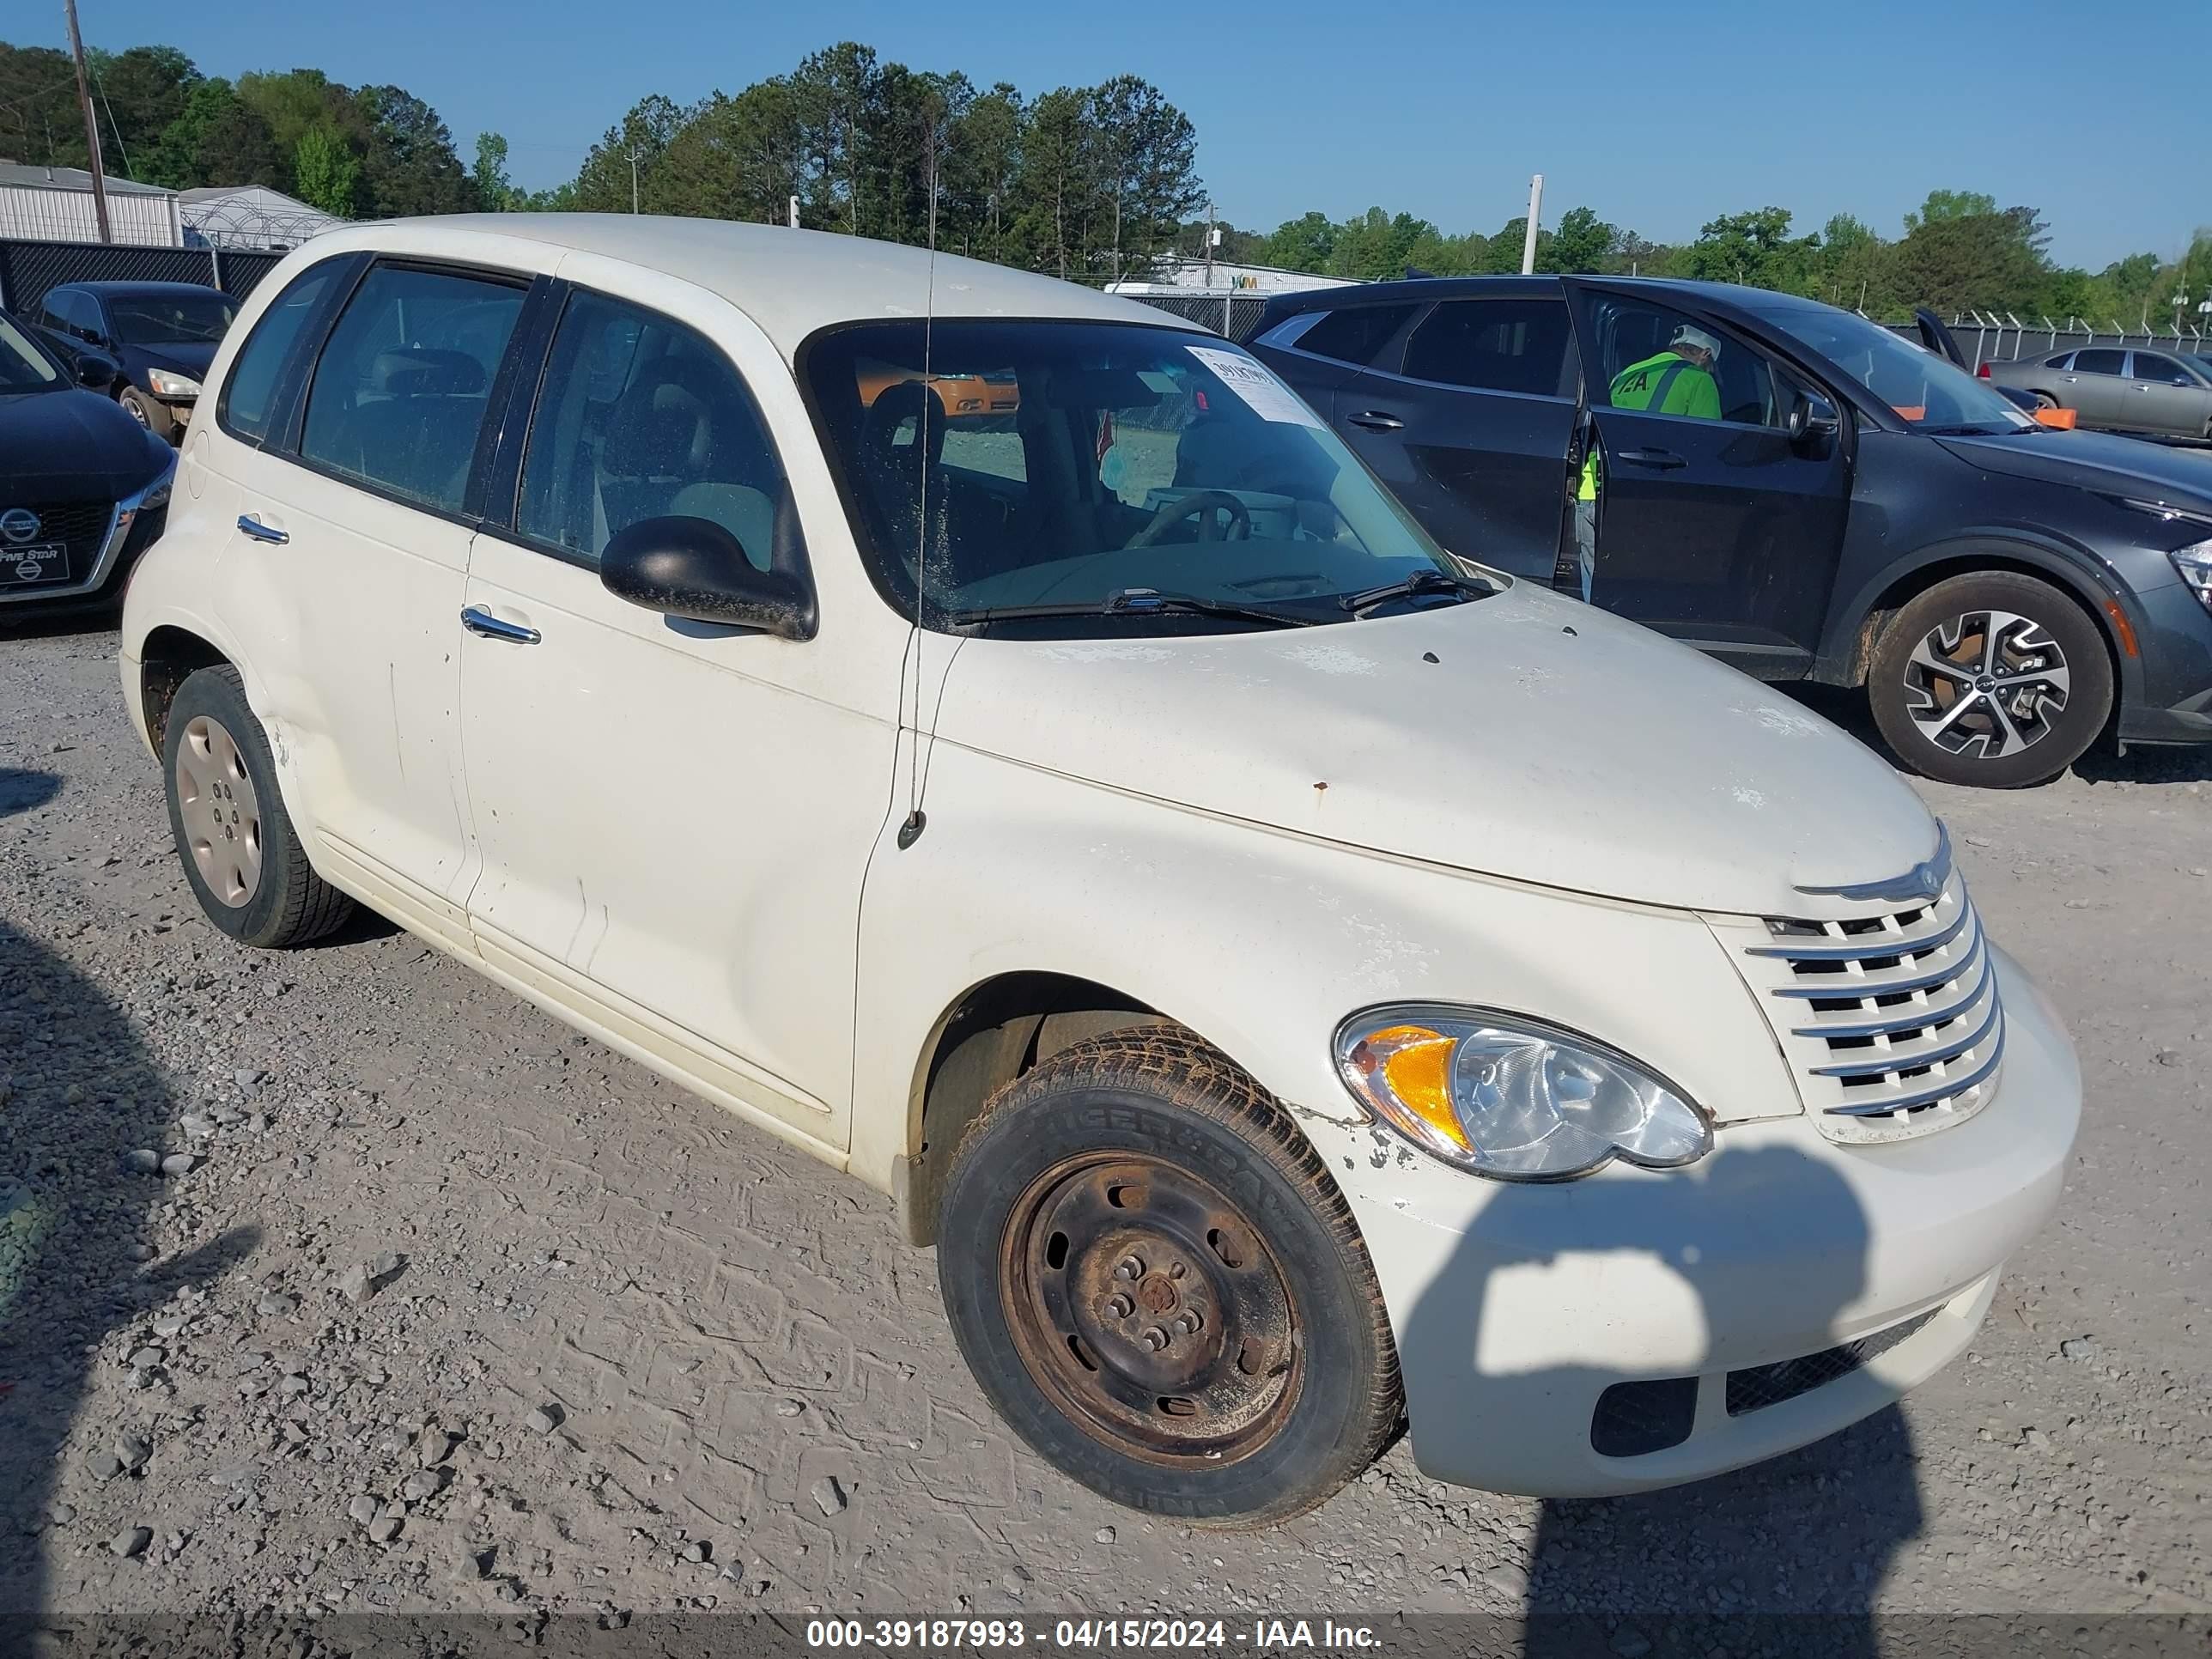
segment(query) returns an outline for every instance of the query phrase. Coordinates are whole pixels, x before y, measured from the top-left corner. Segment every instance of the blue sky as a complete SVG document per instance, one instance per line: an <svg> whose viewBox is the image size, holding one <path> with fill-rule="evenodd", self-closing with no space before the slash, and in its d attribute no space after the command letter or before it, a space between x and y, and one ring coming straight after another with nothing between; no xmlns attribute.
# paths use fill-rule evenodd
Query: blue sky
<svg viewBox="0 0 2212 1659"><path fill-rule="evenodd" d="M1263 230L1310 207L1339 217L1375 204L1413 211L1450 230L1493 229L1523 209L1529 173L1546 173L1545 222L1580 204L1657 240L1686 240L1716 215L1772 204L1792 208L1802 231L1849 210L1890 236L1930 187L1972 188L2044 210L2057 258L2095 268L2138 248L2176 252L2212 212L2203 112L2212 92L2212 9L2206 0L2110 0L2092 8L2024 0L1911 5L1867 0L1840 7L1775 3L1450 3L1449 0L1242 0L1235 5L850 0L842 5L738 4L713 0L79 0L88 41L112 48L154 40L179 46L210 74L313 65L349 83L397 82L438 107L466 159L483 128L507 135L517 180L538 187L568 177L587 146L638 97L657 90L683 100L787 70L809 50L848 37L917 68L963 69L981 84L1007 79L1029 94L1130 70L1155 82L1196 124L1201 171L1225 217ZM15 10L0 37L63 45L58 4Z"/></svg>

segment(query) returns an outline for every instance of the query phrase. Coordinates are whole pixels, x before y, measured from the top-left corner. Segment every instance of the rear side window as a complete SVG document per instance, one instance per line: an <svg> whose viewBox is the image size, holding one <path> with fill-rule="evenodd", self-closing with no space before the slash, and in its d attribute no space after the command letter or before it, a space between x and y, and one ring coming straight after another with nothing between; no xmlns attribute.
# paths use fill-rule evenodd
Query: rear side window
<svg viewBox="0 0 2212 1659"><path fill-rule="evenodd" d="M2069 367L2074 353L2070 350L2044 360L2044 366L2062 369Z"/></svg>
<svg viewBox="0 0 2212 1659"><path fill-rule="evenodd" d="M1570 325L1564 301L1539 299L1457 300L1440 304L1416 329L1407 343L1403 372L1409 377L1466 387L1544 395L1562 395L1566 389Z"/></svg>
<svg viewBox="0 0 2212 1659"><path fill-rule="evenodd" d="M1363 366L1375 365L1379 356L1418 307L1407 304L1347 307L1328 312L1297 337L1294 349L1326 358Z"/></svg>
<svg viewBox="0 0 2212 1659"><path fill-rule="evenodd" d="M234 435L258 444L266 437L274 396L283 367L331 283L335 262L326 262L312 267L294 280L261 317L230 368L222 390L218 415L221 424Z"/></svg>
<svg viewBox="0 0 2212 1659"><path fill-rule="evenodd" d="M2119 376L2124 373L2124 355L2121 350L2108 349L2085 349L2076 354L2074 367L2075 372Z"/></svg>
<svg viewBox="0 0 2212 1659"><path fill-rule="evenodd" d="M757 568L788 568L797 556L797 530L783 472L755 402L727 357L697 331L659 314L601 295L579 291L568 303L556 330L523 463L517 532L594 567L611 535L646 519L665 516L702 517L729 530ZM777 557L778 535L788 544Z"/></svg>
<svg viewBox="0 0 2212 1659"><path fill-rule="evenodd" d="M525 299L525 289L486 279L381 264L370 270L334 325L310 384L300 448L301 457L428 507L459 511L488 408L489 386Z"/></svg>

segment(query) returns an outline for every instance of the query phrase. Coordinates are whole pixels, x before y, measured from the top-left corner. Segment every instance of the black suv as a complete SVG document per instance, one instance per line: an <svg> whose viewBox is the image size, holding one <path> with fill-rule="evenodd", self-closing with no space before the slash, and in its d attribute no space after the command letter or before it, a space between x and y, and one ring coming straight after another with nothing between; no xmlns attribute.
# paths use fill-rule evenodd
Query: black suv
<svg viewBox="0 0 2212 1659"><path fill-rule="evenodd" d="M1900 757L1928 775L1961 784L2019 787L2056 776L2109 729L2124 743L2212 743L2212 458L2098 434L2051 430L1934 353L1853 313L1790 295L1720 284L1565 276L1415 280L1284 295L1271 301L1248 344L1322 413L1447 549L1582 596L1577 497L1595 498L1589 599L1767 678L1867 686L1878 725ZM1684 354L1709 377L1693 398L1660 393L1674 415L1643 408Z"/></svg>
<svg viewBox="0 0 2212 1659"><path fill-rule="evenodd" d="M120 370L110 391L135 418L159 438L179 443L214 355L236 313L237 302L217 289L197 283L152 282L88 282L57 285L44 295L38 322L47 346L75 368L88 351L113 359Z"/></svg>

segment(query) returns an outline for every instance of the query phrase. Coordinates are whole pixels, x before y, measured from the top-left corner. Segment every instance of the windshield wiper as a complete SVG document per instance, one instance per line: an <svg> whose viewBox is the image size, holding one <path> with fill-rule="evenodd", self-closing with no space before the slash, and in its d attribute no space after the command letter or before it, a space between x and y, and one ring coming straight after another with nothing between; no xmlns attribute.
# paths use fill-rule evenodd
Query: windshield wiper
<svg viewBox="0 0 2212 1659"><path fill-rule="evenodd" d="M1454 575L1440 569L1428 568L1416 571L1403 580L1341 596L1337 602L1344 609L1359 617L1376 606L1391 600L1431 593L1454 593L1464 599L1483 598L1496 591L1492 586L1472 578Z"/></svg>
<svg viewBox="0 0 2212 1659"><path fill-rule="evenodd" d="M1012 620L1064 617L1138 617L1163 615L1184 615L1247 622L1273 627L1312 625L1322 619L1286 611L1143 588L1121 589L1103 600L988 607L948 612L945 620L957 626Z"/></svg>

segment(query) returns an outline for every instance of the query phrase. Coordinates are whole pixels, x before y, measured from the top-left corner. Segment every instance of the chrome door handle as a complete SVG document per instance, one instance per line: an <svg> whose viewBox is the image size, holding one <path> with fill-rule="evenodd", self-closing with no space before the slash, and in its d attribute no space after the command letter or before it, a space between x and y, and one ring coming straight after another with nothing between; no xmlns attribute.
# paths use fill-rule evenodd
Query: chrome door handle
<svg viewBox="0 0 2212 1659"><path fill-rule="evenodd" d="M250 538L265 544L282 545L289 543L289 532L266 526L252 514L240 514L236 521L236 529Z"/></svg>
<svg viewBox="0 0 2212 1659"><path fill-rule="evenodd" d="M1376 410L1369 410L1350 415L1345 417L1352 423L1370 430L1379 432L1401 430L1404 423L1401 420L1385 412Z"/></svg>
<svg viewBox="0 0 2212 1659"><path fill-rule="evenodd" d="M504 621L479 606L468 606L460 612L460 621L466 629L481 636L532 646L541 641L542 635L538 629Z"/></svg>

